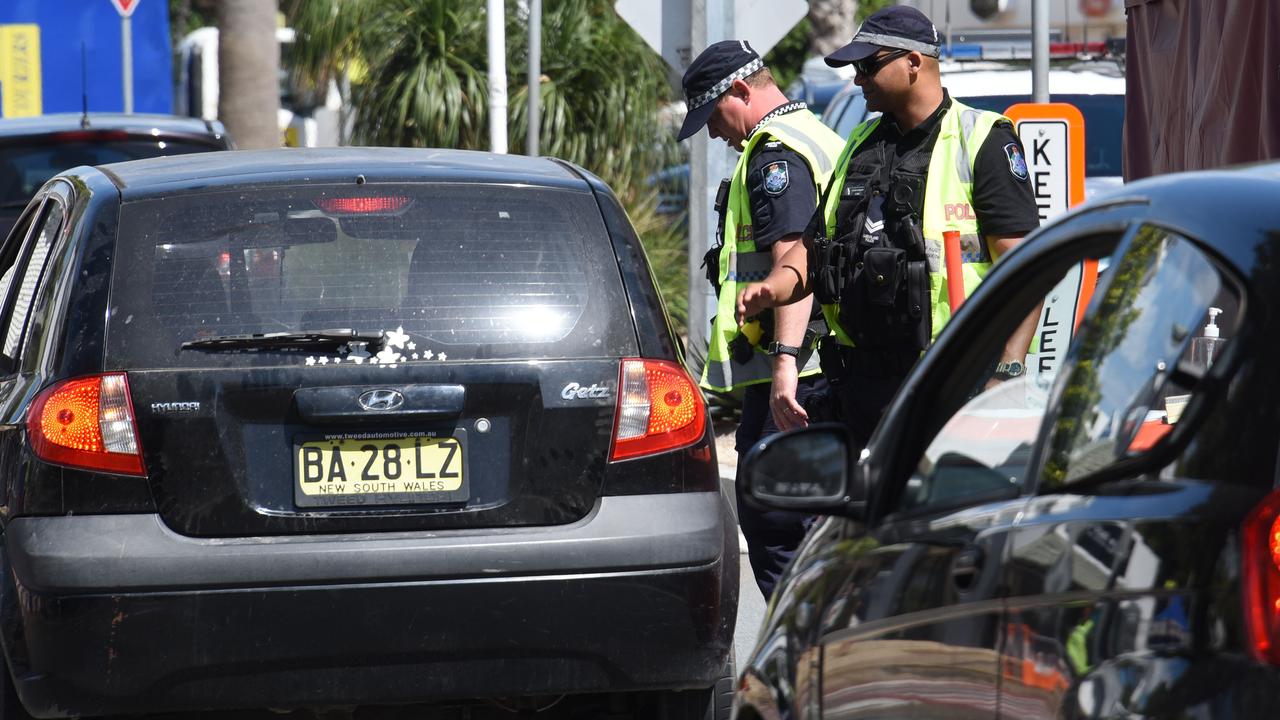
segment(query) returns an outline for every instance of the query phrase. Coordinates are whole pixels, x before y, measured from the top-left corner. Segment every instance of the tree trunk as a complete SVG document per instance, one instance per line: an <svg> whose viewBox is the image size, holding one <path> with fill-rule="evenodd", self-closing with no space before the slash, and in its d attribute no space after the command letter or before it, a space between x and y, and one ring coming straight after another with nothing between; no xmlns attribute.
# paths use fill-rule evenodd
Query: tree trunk
<svg viewBox="0 0 1280 720"><path fill-rule="evenodd" d="M219 117L226 126L237 147L243 149L279 147L282 143L277 116L279 104L279 47L275 36L278 0L222 0L218 5L219 48L218 55L220 80L219 91Z"/></svg>
<svg viewBox="0 0 1280 720"><path fill-rule="evenodd" d="M858 6L858 0L811 0L809 14L811 31L809 51L811 55L825 56L851 41L855 28L855 17Z"/></svg>

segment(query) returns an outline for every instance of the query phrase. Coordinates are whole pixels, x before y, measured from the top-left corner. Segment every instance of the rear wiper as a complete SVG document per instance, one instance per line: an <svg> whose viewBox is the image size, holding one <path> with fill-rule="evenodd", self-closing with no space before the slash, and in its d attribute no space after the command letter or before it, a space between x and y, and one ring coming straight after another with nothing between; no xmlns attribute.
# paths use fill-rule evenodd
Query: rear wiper
<svg viewBox="0 0 1280 720"><path fill-rule="evenodd" d="M367 343L369 350L378 350L384 341L384 334L380 331L373 332L369 331L363 332L348 328L340 328L327 330L215 336L183 342L180 347L186 349L220 350L241 349L305 349L336 348L352 343Z"/></svg>

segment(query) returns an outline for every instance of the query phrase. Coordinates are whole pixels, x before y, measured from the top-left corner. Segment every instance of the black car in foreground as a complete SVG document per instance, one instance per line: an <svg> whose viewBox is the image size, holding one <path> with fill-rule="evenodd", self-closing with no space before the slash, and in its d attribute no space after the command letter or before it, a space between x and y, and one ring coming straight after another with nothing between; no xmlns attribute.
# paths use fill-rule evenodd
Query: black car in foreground
<svg viewBox="0 0 1280 720"><path fill-rule="evenodd" d="M32 117L0 119L0 239L8 234L22 210L45 182L57 173L82 165L98 165L138 159L231 149L232 143L221 123L194 118L153 114L92 113L88 114L59 113Z"/></svg>
<svg viewBox="0 0 1280 720"><path fill-rule="evenodd" d="M7 710L45 717L229 708L347 708L376 703L466 703L466 718L493 712L574 709L575 717L726 718L733 673L729 658L737 603L737 541L701 396L687 371L641 246L614 195L599 179L563 161L453 151L350 149L211 153L78 168L45 184L1 249L4 344L0 358L0 460L4 481L0 622Z"/></svg>
<svg viewBox="0 0 1280 720"><path fill-rule="evenodd" d="M763 505L824 514L799 551L774 598L756 652L746 663L734 703L739 720L782 718L1268 718L1280 708L1280 385L1275 380L1280 361L1280 164L1236 170L1177 175L1137 182L1050 223L999 263L913 370L865 451L856 455L841 426L818 426L767 440L748 461L747 493ZM993 369L1012 330L1038 305L1049 318L1034 345L1027 373L1013 380L992 381Z"/></svg>

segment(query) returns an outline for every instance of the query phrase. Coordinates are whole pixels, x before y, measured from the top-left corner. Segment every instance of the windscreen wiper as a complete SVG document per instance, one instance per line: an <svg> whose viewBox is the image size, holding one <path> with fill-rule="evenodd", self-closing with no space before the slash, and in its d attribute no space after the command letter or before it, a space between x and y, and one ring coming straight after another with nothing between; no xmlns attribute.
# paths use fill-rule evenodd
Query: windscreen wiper
<svg viewBox="0 0 1280 720"><path fill-rule="evenodd" d="M180 347L184 349L219 350L250 349L307 349L336 348L352 343L366 343L371 351L379 350L385 340L382 331L359 331L349 328L327 329L329 330L228 335L209 337L183 342Z"/></svg>

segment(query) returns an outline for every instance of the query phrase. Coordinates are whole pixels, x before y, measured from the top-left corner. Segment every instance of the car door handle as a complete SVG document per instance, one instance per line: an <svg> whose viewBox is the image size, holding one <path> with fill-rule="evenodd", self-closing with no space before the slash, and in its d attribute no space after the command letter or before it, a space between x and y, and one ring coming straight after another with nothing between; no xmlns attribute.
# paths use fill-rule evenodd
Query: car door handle
<svg viewBox="0 0 1280 720"><path fill-rule="evenodd" d="M952 582L959 591L964 592L971 589L981 569L983 561L983 552L978 546L966 546L955 553L950 567Z"/></svg>

